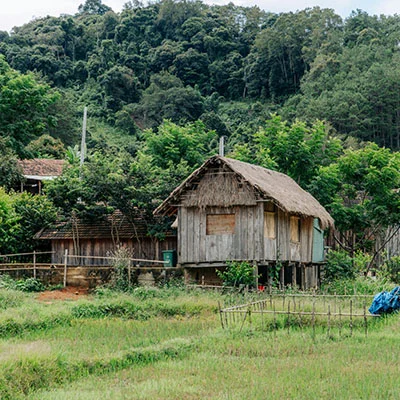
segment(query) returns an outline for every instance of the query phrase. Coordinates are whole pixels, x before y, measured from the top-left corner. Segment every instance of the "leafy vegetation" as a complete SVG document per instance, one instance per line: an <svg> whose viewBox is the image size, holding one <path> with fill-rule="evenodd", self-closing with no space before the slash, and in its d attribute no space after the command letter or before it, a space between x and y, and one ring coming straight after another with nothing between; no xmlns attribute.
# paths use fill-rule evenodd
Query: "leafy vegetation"
<svg viewBox="0 0 400 400"><path fill-rule="evenodd" d="M231 261L227 263L227 267L223 270L216 270L217 275L223 282L224 286L239 287L250 286L254 286L255 281L256 277L256 267L248 262L241 262Z"/></svg>

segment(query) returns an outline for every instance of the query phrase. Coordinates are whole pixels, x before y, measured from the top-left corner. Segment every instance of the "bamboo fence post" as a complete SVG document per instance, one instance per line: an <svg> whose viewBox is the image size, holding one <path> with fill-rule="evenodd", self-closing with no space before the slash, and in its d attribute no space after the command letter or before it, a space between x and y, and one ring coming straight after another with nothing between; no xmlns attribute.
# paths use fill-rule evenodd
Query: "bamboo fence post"
<svg viewBox="0 0 400 400"><path fill-rule="evenodd" d="M353 308L353 302L351 298L350 303L350 336L352 336L353 330L353 314L352 316Z"/></svg>
<svg viewBox="0 0 400 400"><path fill-rule="evenodd" d="M64 262L64 271L63 282L63 286L66 287L67 285L67 273L68 255L68 249L65 249Z"/></svg>
<svg viewBox="0 0 400 400"><path fill-rule="evenodd" d="M288 313L287 322L288 334L290 334L290 299L288 302Z"/></svg>
<svg viewBox="0 0 400 400"><path fill-rule="evenodd" d="M274 329L275 335L276 337L277 325L276 316L276 312L275 301L273 304L273 313Z"/></svg>
<svg viewBox="0 0 400 400"><path fill-rule="evenodd" d="M364 300L363 310L364 318L365 333L365 337L367 337L368 333L368 324L366 312L366 301Z"/></svg>
<svg viewBox="0 0 400 400"><path fill-rule="evenodd" d="M243 317L242 323L240 329L239 333L240 332L241 332L243 328L244 323L247 317L247 314L249 313L245 312L244 315L244 319Z"/></svg>
<svg viewBox="0 0 400 400"><path fill-rule="evenodd" d="M33 254L33 276L35 280L36 278L36 252L34 249Z"/></svg>
<svg viewBox="0 0 400 400"><path fill-rule="evenodd" d="M261 312L261 332L264 332L264 312L263 314L264 308L264 302L262 303Z"/></svg>
<svg viewBox="0 0 400 400"><path fill-rule="evenodd" d="M222 315L222 311L220 303L220 301L218 301L218 306L219 310L220 320L222 328L223 329L224 329L224 325Z"/></svg>
<svg viewBox="0 0 400 400"><path fill-rule="evenodd" d="M315 340L315 296L313 296L312 314L312 330L313 340Z"/></svg>
<svg viewBox="0 0 400 400"><path fill-rule="evenodd" d="M334 313L336 314L337 299L337 295L335 290L334 297Z"/></svg>
<svg viewBox="0 0 400 400"><path fill-rule="evenodd" d="M298 308L299 310L299 325L302 332L303 330L302 319L302 315L301 300L299 300Z"/></svg>
<svg viewBox="0 0 400 400"><path fill-rule="evenodd" d="M251 306L249 306L248 309L249 318L249 322L250 332L252 331L252 325L251 310Z"/></svg>
<svg viewBox="0 0 400 400"><path fill-rule="evenodd" d="M341 311L341 305L339 305L339 337L341 337L342 330L342 326Z"/></svg>
<svg viewBox="0 0 400 400"><path fill-rule="evenodd" d="M128 287L132 286L131 285L131 261L129 258L128 263Z"/></svg>
<svg viewBox="0 0 400 400"><path fill-rule="evenodd" d="M331 313L330 304L328 304L328 325L327 334L328 338L330 337L331 323Z"/></svg>

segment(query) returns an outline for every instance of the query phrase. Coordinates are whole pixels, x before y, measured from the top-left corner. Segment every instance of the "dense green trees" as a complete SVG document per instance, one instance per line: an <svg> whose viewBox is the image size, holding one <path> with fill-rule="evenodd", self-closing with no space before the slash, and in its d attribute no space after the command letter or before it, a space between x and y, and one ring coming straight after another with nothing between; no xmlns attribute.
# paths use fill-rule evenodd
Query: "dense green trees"
<svg viewBox="0 0 400 400"><path fill-rule="evenodd" d="M35 196L25 193L14 193L8 194L0 186L0 252L3 254L8 254L32 251L37 244L33 238L36 232L43 228L48 226L56 220L56 210L53 204L44 196Z"/></svg>
<svg viewBox="0 0 400 400"><path fill-rule="evenodd" d="M278 170L287 174L297 181L300 185L306 188L311 181L315 176L320 167L329 165L336 160L342 151L342 144L338 138L332 137L329 127L319 121L315 122L312 126L307 126L304 122L297 121L290 125L277 115L273 115L271 119L267 120L263 127L251 137L249 143L237 145L234 150L232 156L241 160Z"/></svg>
<svg viewBox="0 0 400 400"><path fill-rule="evenodd" d="M398 226L400 219L400 198L398 189L400 185L400 154L370 143L363 148L356 150L348 149L334 162L326 166L321 166L318 172L309 186L311 191L322 203L328 209L335 220L336 228L341 232L351 231L353 235L345 235L336 238L341 247L353 254L357 250L371 253L372 258L371 265L375 258L383 249L386 242L382 241L379 246L375 246L375 239L379 237L385 237L385 231L390 226Z"/></svg>
<svg viewBox="0 0 400 400"><path fill-rule="evenodd" d="M116 13L100 0L85 0L76 15L40 18L14 29L11 35L0 31L0 185L9 190L20 180L16 157L67 157L73 162L61 178L47 185L48 196L66 217L73 212L90 219L119 207L132 217L141 209L151 219L151 211L173 188L208 156L216 153L218 136L227 136L227 152L240 159L285 172L316 196L333 214L339 228L344 231L351 227L358 231L357 248L368 249L368 240L363 235L399 221L394 188L398 183L396 154L364 143L370 141L395 150L400 148L400 74L399 64L400 16L371 16L359 9L343 21L333 10L316 7L289 13L267 13L256 7L210 6L199 1L165 0L145 5L136 0L127 2L121 13ZM88 157L82 169L76 164L81 110L89 105ZM9 210L8 199L3 208Z"/></svg>
<svg viewBox="0 0 400 400"><path fill-rule="evenodd" d="M90 105L95 115L116 124L116 114L124 110L125 122L121 126L129 132L136 130L125 123L130 119L138 128L159 126L165 117L177 122L195 121L203 113L201 96L218 95L225 101L261 101L264 109L278 111L288 120L303 119L310 123L317 119L328 121L339 133L398 149L400 142L398 114L399 94L398 90L400 25L398 16L371 16L359 9L343 21L332 9L310 8L294 12L274 14L263 11L256 7L242 7L231 4L223 6L210 6L199 1L165 0L144 6L140 1L128 2L121 13L116 13L100 0L87 0L80 6L77 15L37 19L14 30L12 34L0 36L0 52L11 66L23 73L38 71L53 85L75 91L77 103ZM155 75L160 73L180 79L168 93L162 93L155 86ZM223 121L227 126L232 121Z"/></svg>

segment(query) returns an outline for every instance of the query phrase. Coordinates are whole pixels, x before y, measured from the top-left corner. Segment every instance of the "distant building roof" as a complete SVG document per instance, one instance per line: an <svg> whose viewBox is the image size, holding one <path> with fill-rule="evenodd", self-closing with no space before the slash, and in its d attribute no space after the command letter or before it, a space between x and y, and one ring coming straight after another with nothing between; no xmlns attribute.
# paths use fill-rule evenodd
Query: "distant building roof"
<svg viewBox="0 0 400 400"><path fill-rule="evenodd" d="M17 164L21 167L23 176L28 179L44 180L48 180L53 179L61 175L63 167L65 163L65 160L42 159L31 159L27 160L19 160Z"/></svg>

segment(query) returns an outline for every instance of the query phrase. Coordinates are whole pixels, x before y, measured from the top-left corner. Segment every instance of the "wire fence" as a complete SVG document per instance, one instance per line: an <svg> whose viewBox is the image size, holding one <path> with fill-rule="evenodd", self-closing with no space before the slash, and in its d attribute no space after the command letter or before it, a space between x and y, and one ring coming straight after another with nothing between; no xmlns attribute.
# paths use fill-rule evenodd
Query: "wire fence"
<svg viewBox="0 0 400 400"><path fill-rule="evenodd" d="M260 300L252 301L243 304L224 306L219 305L220 322L223 329L241 331L245 328L265 332L275 332L286 329L288 333L300 330L310 332L313 338L318 333L325 333L330 337L335 335L342 336L352 336L355 329L363 331L367 337L371 320L380 316L369 314L367 307L373 299L372 295L357 296L341 295L294 294L290 295L281 294L270 295Z"/></svg>

